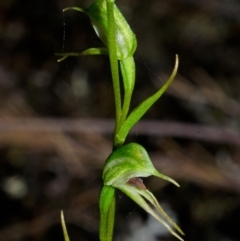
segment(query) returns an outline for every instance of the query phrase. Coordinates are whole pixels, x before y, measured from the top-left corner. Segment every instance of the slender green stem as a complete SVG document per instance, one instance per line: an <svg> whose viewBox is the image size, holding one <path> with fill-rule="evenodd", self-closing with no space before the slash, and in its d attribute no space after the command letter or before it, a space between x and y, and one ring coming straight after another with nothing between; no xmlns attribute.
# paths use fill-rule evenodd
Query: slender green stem
<svg viewBox="0 0 240 241"><path fill-rule="evenodd" d="M99 204L100 208L100 223L99 227L100 237L100 241L112 241L113 232L114 228L115 214L116 196L114 187L107 186L103 186L100 196Z"/></svg>
<svg viewBox="0 0 240 241"><path fill-rule="evenodd" d="M116 196L114 195L113 199L108 211L107 222L107 228L108 230L105 241L112 241L113 237L113 233L115 217L115 212L116 200Z"/></svg>
<svg viewBox="0 0 240 241"><path fill-rule="evenodd" d="M121 116L122 112L121 108L122 108L120 87L119 72L117 55L116 40L116 30L115 26L114 9L114 5L112 1L110 0L106 0L107 2L108 27L108 46L109 52L110 62L112 77L114 93L115 104L116 118L114 134L114 141L113 148L116 148L117 142L117 133L121 126ZM116 197L114 195L113 199L109 208L106 220L107 222L105 227L107 229L105 234L104 241L112 241L115 216Z"/></svg>
<svg viewBox="0 0 240 241"><path fill-rule="evenodd" d="M108 25L108 32L109 30L108 39L108 44L110 61L111 69L113 84L115 102L116 116L116 120L114 138L114 145L115 147L116 134L120 128L121 124L120 122L121 116L121 94L120 89L119 72L117 55L116 40L116 32L114 14L114 5L112 1L111 0L107 0L107 5Z"/></svg>

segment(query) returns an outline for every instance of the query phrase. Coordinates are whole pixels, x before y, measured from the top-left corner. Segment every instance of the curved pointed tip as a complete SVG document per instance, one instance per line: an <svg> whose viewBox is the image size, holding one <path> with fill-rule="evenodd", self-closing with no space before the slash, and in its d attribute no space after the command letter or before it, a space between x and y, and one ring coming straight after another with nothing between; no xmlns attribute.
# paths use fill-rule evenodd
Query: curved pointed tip
<svg viewBox="0 0 240 241"><path fill-rule="evenodd" d="M174 72L176 76L177 72L179 65L179 57L177 53L175 56L175 64L173 72ZM175 76L174 75L174 77L175 77Z"/></svg>
<svg viewBox="0 0 240 241"><path fill-rule="evenodd" d="M175 56L175 61L177 64L178 66L179 62L179 57L177 53Z"/></svg>
<svg viewBox="0 0 240 241"><path fill-rule="evenodd" d="M180 187L180 185L174 180L170 178L170 180L168 181L172 182L175 186Z"/></svg>
<svg viewBox="0 0 240 241"><path fill-rule="evenodd" d="M173 179L165 175L164 175L156 170L156 172L152 175L154 175L165 180L170 182L176 186L179 187L181 186Z"/></svg>
<svg viewBox="0 0 240 241"><path fill-rule="evenodd" d="M64 12L70 10L72 10L86 13L87 12L83 9L78 7L73 7L75 6L71 7L68 7L63 9L62 11Z"/></svg>
<svg viewBox="0 0 240 241"><path fill-rule="evenodd" d="M64 220L64 214L62 209L60 212L60 216L61 220Z"/></svg>
<svg viewBox="0 0 240 241"><path fill-rule="evenodd" d="M57 60L57 62L61 62L67 58L69 56L63 56L63 57Z"/></svg>

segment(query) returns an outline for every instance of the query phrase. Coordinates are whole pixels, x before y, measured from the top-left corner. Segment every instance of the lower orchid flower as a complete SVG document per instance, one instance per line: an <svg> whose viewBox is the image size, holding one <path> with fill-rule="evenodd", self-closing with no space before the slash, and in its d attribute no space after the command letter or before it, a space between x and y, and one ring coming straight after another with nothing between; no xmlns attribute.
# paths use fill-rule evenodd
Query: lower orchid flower
<svg viewBox="0 0 240 241"><path fill-rule="evenodd" d="M145 186L140 178L141 177L155 176L166 180L173 183L174 185L179 186L177 182L170 178L158 172L153 165L145 149L140 145L136 143L130 143L116 150L110 155L106 161L103 172L104 187L103 188L100 197L100 240L108 240L107 237L112 235L114 219L115 195L115 190L116 188L120 190L128 196L147 212L150 214L167 228L169 232L180 240L184 240L172 229L175 228L180 234L184 235L183 231L180 228L164 211L154 196Z"/></svg>

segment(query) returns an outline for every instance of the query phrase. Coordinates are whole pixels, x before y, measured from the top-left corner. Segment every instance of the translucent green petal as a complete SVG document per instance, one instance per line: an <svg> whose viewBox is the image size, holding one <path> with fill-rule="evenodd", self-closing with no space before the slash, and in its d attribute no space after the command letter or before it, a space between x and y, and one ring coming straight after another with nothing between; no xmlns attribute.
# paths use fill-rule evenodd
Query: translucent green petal
<svg viewBox="0 0 240 241"><path fill-rule="evenodd" d="M142 190L132 186L126 184L126 185L119 186L118 188L127 195L140 206L147 212L150 214L164 226L165 226L170 233L180 240L183 241L183 239L175 232L173 230L162 218L157 215L154 211L144 199L142 196L141 197L143 191ZM150 196L151 195L143 195L158 211L158 207L155 202L156 200L157 199L153 200ZM171 224L174 223L171 219ZM170 218L171 217L166 218L169 220ZM164 216L167 215L166 213ZM179 227L177 230L180 229ZM183 234L182 230L181 233ZM173 225L176 226L176 225L177 224Z"/></svg>
<svg viewBox="0 0 240 241"><path fill-rule="evenodd" d="M151 203L164 218L167 219L168 222L183 235L184 235L183 231L180 228L164 211L153 194L148 190L143 190L139 189L138 191L140 195L141 195Z"/></svg>

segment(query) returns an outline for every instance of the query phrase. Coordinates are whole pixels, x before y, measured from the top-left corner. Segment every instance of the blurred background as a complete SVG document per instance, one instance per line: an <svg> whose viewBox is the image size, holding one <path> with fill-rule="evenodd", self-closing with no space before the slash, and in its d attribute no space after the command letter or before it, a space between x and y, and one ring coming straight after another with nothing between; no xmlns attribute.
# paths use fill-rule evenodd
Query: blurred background
<svg viewBox="0 0 240 241"><path fill-rule="evenodd" d="M64 210L69 233L71 240L92 241L98 240L98 199L102 184L101 173L104 161L111 151L111 141L114 123L114 106L108 56L98 56L72 57L58 64L55 53L62 52L80 51L90 47L101 46L101 42L94 32L87 16L73 11L62 14L62 9L69 6L88 7L92 2L88 0L0 0L0 241L44 241L63 240L60 222L60 210ZM134 0L117 0L117 4L128 20L138 38L138 48L135 55L137 68L136 87L132 103L132 108L160 88L173 70L175 54L179 54L180 64L178 75L167 92L151 109L131 132L127 142L134 141L145 146L158 170L180 182L180 189L164 181L154 178L144 179L145 185L152 191L168 213L186 233L185 241L240 241L240 218L240 82L240 0L150 0L146 1ZM171 241L176 239L119 191L116 216L115 241Z"/></svg>

